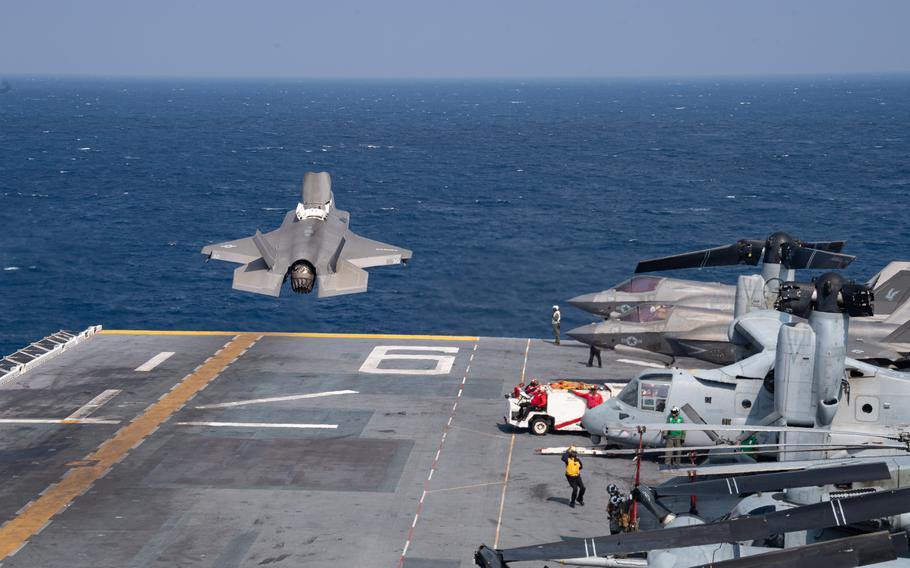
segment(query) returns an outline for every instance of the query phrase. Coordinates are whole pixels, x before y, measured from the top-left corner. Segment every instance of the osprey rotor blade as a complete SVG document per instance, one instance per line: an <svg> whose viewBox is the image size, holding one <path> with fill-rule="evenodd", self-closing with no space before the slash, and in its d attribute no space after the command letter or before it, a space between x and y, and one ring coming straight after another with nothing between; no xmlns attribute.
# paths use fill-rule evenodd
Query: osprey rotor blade
<svg viewBox="0 0 910 568"><path fill-rule="evenodd" d="M896 515L910 511L910 488L878 492L845 499L840 499L754 516L747 516L708 524L677 527L528 546L499 551L504 562L532 561L583 557L593 552L599 556L616 554L762 539L774 534L839 526Z"/></svg>
<svg viewBox="0 0 910 568"><path fill-rule="evenodd" d="M810 427L772 426L749 424L736 424L722 425L714 424L706 425L687 423L678 424L660 423L647 423L645 424L623 424L619 425L607 424L608 428L618 431L622 430L633 431L640 427L646 430L661 431L673 430L696 431L713 430L719 432L795 432L825 434L894 440L900 441L902 432L891 433L871 430L867 431L839 429L825 429Z"/></svg>
<svg viewBox="0 0 910 568"><path fill-rule="evenodd" d="M733 495L780 489L866 481L872 481L890 479L891 475L888 466L883 462L873 462L853 465L820 468L778 473L759 474L751 476L735 477L669 485L655 488L659 497L675 495L694 495L698 496L721 495Z"/></svg>
<svg viewBox="0 0 910 568"><path fill-rule="evenodd" d="M865 450L907 450L907 445L891 444L880 444L858 443L854 444L796 443L783 444L778 442L768 444L753 444L748 446L736 444L721 444L698 446L686 446L679 450L688 453L692 452L706 455L717 452L754 452L792 451L797 448L801 451ZM588 455L621 456L634 456L640 453L645 455L652 454L664 455L667 449L663 447L657 448L644 448L640 450L636 448L602 449L596 448L597 453L591 453ZM534 451L539 454L561 455L568 447L558 447L554 448L542 448ZM595 447L576 446L576 448L594 450Z"/></svg>
<svg viewBox="0 0 910 568"><path fill-rule="evenodd" d="M708 423L701 416L688 402L681 409L686 416L691 420L696 423L704 425ZM717 442L720 440L720 436L712 430L705 430L704 432L712 442Z"/></svg>
<svg viewBox="0 0 910 568"><path fill-rule="evenodd" d="M819 249L800 246L795 243L787 243L782 252L782 264L788 268L795 269L842 269L849 265L857 257L853 256Z"/></svg>
<svg viewBox="0 0 910 568"><path fill-rule="evenodd" d="M815 242L806 242L802 243L803 247L837 253L841 252L845 244L845 241L819 241Z"/></svg>
<svg viewBox="0 0 910 568"><path fill-rule="evenodd" d="M742 239L731 245L717 247L686 253L642 261L638 263L634 272L638 273L687 268L695 268L744 264L757 265L761 260L764 241Z"/></svg>
<svg viewBox="0 0 910 568"><path fill-rule="evenodd" d="M756 555L749 556L701 565L695 568L763 568L770 565L779 568L849 568L895 560L899 554L906 553L908 546L907 533L903 531L891 534L886 531L877 532L848 537Z"/></svg>

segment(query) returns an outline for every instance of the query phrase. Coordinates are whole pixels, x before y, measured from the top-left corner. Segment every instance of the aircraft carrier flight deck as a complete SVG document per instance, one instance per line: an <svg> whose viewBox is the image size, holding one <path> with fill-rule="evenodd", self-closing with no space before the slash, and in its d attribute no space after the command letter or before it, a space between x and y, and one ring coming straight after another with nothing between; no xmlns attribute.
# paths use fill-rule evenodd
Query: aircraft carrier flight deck
<svg viewBox="0 0 910 568"><path fill-rule="evenodd" d="M568 489L558 457L535 455L534 448L590 443L586 437L568 434L531 435L503 424L504 396L521 378L571 378L593 382L625 382L643 369L606 350L603 369L585 367L588 347L569 341L557 346L546 340L448 336L126 331L98 330L61 354L17 376L0 377L0 480L0 564L5 568L45 566L93 567L390 566L449 568L473 566L473 552L481 543L501 547L606 533L606 483L630 484L633 466L629 460L586 457L584 473L589 495L585 507L568 508ZM652 482L664 476L650 460L643 465L643 476Z"/></svg>

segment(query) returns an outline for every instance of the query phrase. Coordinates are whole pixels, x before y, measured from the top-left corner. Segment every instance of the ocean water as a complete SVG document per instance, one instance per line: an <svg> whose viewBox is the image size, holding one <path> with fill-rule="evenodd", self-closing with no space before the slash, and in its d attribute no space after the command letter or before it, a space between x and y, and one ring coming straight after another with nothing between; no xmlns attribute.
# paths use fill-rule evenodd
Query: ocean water
<svg viewBox="0 0 910 568"><path fill-rule="evenodd" d="M18 79L0 99L0 353L7 353L60 328L79 329L96 323L112 328L433 333L529 336L548 336L550 306L576 295L607 288L627 277L639 259L764 236L780 228L804 239L848 239L847 251L860 256L846 273L865 280L891 259L910 259L910 77L813 77L804 78L571 82L360 82ZM202 261L201 246L272 229L296 203L303 174L310 169L331 171L337 206L351 211L351 227L361 235L414 249L411 266L370 269L369 293L320 300L288 291L278 300L230 290L233 264ZM678 276L734 281L741 268L677 272ZM563 311L565 330L593 318L567 305Z"/></svg>

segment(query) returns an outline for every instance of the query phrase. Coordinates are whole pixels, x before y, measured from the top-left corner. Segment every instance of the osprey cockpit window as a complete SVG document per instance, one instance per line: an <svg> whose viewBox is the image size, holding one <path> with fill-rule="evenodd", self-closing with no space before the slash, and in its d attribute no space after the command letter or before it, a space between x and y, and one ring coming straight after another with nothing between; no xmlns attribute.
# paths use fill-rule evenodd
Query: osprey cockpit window
<svg viewBox="0 0 910 568"><path fill-rule="evenodd" d="M619 401L633 407L638 406L638 379L633 379L625 386L618 396Z"/></svg>
<svg viewBox="0 0 910 568"><path fill-rule="evenodd" d="M640 398L640 409L661 412L665 412L670 384L669 377L666 379L641 379L640 384L641 397Z"/></svg>
<svg viewBox="0 0 910 568"><path fill-rule="evenodd" d="M634 293L650 292L655 290L658 285L663 279L662 277L648 276L637 276L625 281L616 287L616 290L621 292Z"/></svg>

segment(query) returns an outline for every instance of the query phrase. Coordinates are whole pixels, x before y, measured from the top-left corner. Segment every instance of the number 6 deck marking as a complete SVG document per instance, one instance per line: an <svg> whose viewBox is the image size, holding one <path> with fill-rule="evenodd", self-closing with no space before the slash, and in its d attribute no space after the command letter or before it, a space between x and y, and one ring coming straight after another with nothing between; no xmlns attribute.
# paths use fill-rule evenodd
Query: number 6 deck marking
<svg viewBox="0 0 910 568"><path fill-rule="evenodd" d="M398 346L376 346L371 352L359 369L361 373L380 374L421 375L445 375L450 373L453 367L459 348L455 347ZM435 362L435 367L431 369L407 369L379 368L380 363L387 360L422 360ZM444 353L437 354L389 353L393 351L410 351Z"/></svg>

